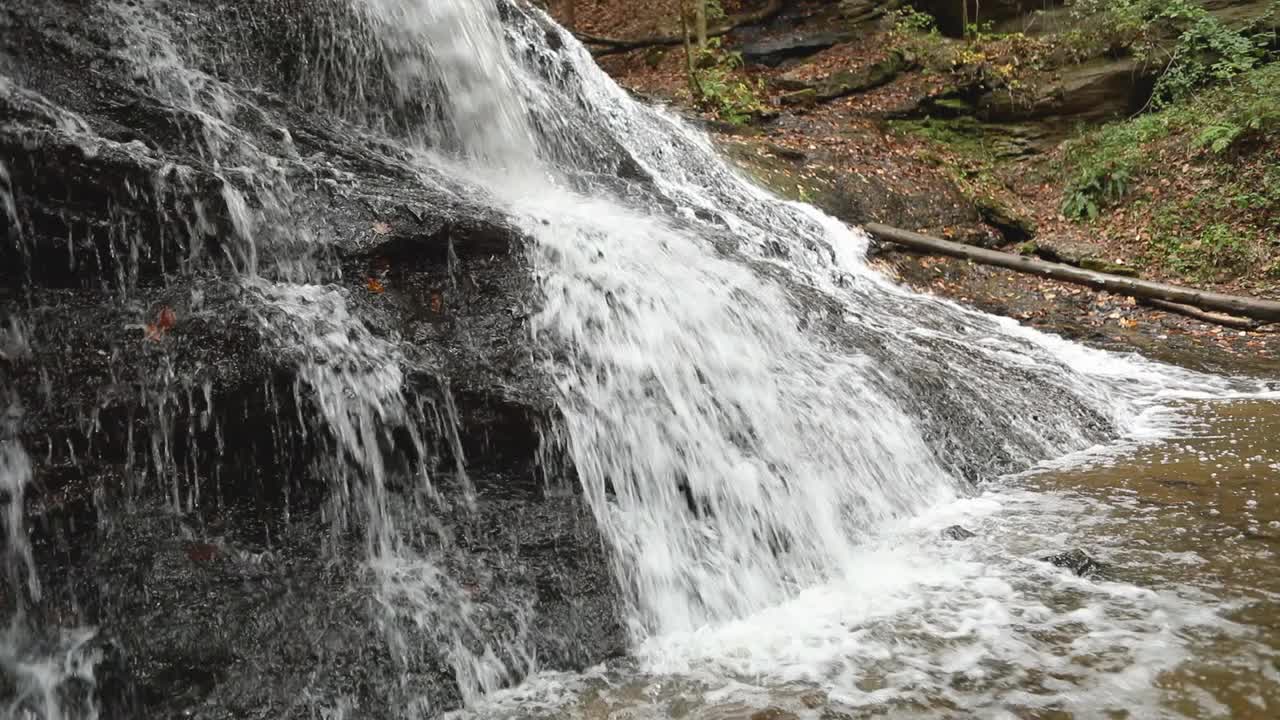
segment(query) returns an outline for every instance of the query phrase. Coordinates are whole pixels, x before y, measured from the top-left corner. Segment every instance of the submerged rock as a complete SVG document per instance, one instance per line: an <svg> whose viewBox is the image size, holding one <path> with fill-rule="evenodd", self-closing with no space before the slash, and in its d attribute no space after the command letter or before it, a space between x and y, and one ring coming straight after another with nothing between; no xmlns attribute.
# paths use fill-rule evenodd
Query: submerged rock
<svg viewBox="0 0 1280 720"><path fill-rule="evenodd" d="M1105 566L1094 559L1082 550L1077 548L1069 551L1046 557L1040 558L1041 562L1046 562L1058 567L1066 569L1081 577L1089 577L1096 576L1104 570Z"/></svg>
<svg viewBox="0 0 1280 720"><path fill-rule="evenodd" d="M944 539L956 541L963 541L977 536L976 534L959 525L952 525L942 530L940 534Z"/></svg>

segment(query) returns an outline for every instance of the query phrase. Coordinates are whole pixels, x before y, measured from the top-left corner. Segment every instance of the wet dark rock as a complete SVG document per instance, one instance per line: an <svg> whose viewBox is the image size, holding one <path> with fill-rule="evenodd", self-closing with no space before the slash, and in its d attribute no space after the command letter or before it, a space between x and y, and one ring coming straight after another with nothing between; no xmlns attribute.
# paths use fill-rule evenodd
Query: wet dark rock
<svg viewBox="0 0 1280 720"><path fill-rule="evenodd" d="M1097 561L1079 548L1061 553L1041 558L1041 562L1047 562L1057 567L1066 569L1081 577L1090 577L1098 575L1105 570L1105 566Z"/></svg>
<svg viewBox="0 0 1280 720"><path fill-rule="evenodd" d="M799 716L792 712L775 707L771 707L755 712L750 715L750 720L798 720Z"/></svg>
<svg viewBox="0 0 1280 720"><path fill-rule="evenodd" d="M967 540L976 536L976 534L959 525L954 525L943 529L940 533L941 537L948 540L959 541Z"/></svg>
<svg viewBox="0 0 1280 720"><path fill-rule="evenodd" d="M45 592L26 608L18 637L31 658L63 657L65 630L93 627L97 633L76 653L100 656L92 682L79 682L77 704L98 703L102 717L304 718L350 701L369 717L386 717L423 698L435 714L459 705L463 690L449 661L453 639L430 635L440 623L403 621L408 648L393 647L381 623L361 529L337 522L338 497L324 465L333 441L315 390L299 375L306 348L279 341L290 320L263 297L272 283L296 280L341 297L360 328L399 352L407 406L420 415L421 444L393 432L386 437L391 505L404 516L420 509L412 468L427 475L436 498L406 540L468 594L473 614L464 646L518 647L545 669L586 667L623 652L625 638L605 551L562 448L543 432L555 422L549 382L528 339L534 289L521 235L505 220L479 208L458 181L409 164L401 149L356 133L337 78L322 78L325 88L302 84L304 49L347 5L325 0L287 0L157 3L208 62L199 69L234 86L240 107L228 121L237 138L279 161L273 172L212 158L198 117L150 89L121 61L124 29L103 3L30 0L0 6L0 272L0 327L20 327L23 348L0 347L0 399L17 398L19 437L34 466L25 515ZM243 275L245 246L235 223L237 193L257 219L258 276ZM602 145L597 170L617 183L646 181L635 160ZM7 627L20 600L0 578L0 612ZM268 183L288 184L273 209L257 192ZM8 697L17 680L0 669L0 694ZM510 662L511 683L529 668ZM369 101L384 89L370 77ZM413 120L388 113L387 126ZM11 192L17 217L3 210Z"/></svg>
<svg viewBox="0 0 1280 720"><path fill-rule="evenodd" d="M807 57L849 40L854 36L844 32L820 32L818 33L792 33L782 36L750 42L739 47L743 60L749 63L775 67L787 61Z"/></svg>

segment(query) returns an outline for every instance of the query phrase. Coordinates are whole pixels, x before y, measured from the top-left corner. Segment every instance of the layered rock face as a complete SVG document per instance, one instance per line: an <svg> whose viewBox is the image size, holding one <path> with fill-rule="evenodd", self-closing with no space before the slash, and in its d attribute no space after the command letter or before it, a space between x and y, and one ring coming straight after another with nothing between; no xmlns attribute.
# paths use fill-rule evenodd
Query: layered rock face
<svg viewBox="0 0 1280 720"><path fill-rule="evenodd" d="M468 201L466 188L410 163L403 148L377 140L431 111L430 94L417 108L383 105L388 79L361 46L361 25L342 4L307 0L118 3L90 0L15 1L0 9L0 387L0 499L7 521L7 573L0 582L0 601L8 629L0 641L0 696L11 710L109 717L310 717L340 707L371 717L435 715L476 692L514 681L532 668L578 668L621 652L623 634L599 536L554 438L542 436L554 410L525 326L532 290L522 237L499 218Z"/></svg>

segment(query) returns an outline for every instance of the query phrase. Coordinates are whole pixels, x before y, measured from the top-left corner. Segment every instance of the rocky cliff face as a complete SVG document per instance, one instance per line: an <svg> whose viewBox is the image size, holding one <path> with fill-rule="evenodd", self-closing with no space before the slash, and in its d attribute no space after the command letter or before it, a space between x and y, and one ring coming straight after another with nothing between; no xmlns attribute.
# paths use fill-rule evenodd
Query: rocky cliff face
<svg viewBox="0 0 1280 720"><path fill-rule="evenodd" d="M440 712L480 687L507 683L534 666L573 667L598 662L623 646L613 587L592 519L544 429L553 410L524 325L531 283L519 233L466 200L466 189L446 178L428 176L361 129L377 114L385 127L410 120L378 105L381 79L370 62L368 86L342 85L343 63L365 63L337 4L302 0L116 3L93 0L9 2L0 11L0 302L0 407L8 408L0 439L12 461L0 464L10 537L0 603L10 629L0 640L0 694L9 709L76 713L97 704L104 717L313 717L319 708L359 707L362 716ZM433 599L386 591L387 573L369 566L385 523L398 557L413 557L445 577L420 592L458 595L464 617L428 617ZM360 420L394 414L386 432L361 434ZM382 404L359 404L363 381L389 393ZM483 657L496 655L481 671L467 671L464 657ZM30 562L23 556L19 520L30 534ZM333 67L303 66L326 57Z"/></svg>

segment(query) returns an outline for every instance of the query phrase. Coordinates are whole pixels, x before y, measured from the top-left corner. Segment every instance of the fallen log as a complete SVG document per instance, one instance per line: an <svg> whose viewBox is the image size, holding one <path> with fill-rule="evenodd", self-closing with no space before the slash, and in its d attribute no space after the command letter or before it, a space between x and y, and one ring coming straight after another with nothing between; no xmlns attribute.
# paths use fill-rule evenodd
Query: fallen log
<svg viewBox="0 0 1280 720"><path fill-rule="evenodd" d="M1280 322L1280 302L1256 298L1229 295L1110 274L967 245L875 223L868 223L863 227L876 238L931 253L947 255L989 265L1077 284L1136 298L1157 300L1191 306L1204 310L1220 312L1267 322Z"/></svg>
<svg viewBox="0 0 1280 720"><path fill-rule="evenodd" d="M1188 305L1152 298L1143 298L1139 302L1150 307L1181 315L1204 322L1237 329L1252 331L1259 330L1265 324L1261 321L1226 314L1207 311Z"/></svg>
<svg viewBox="0 0 1280 720"><path fill-rule="evenodd" d="M603 55L624 52L641 48L660 46L674 46L683 44L685 38L683 34L642 38L614 38L586 33L576 32L574 34L583 44L604 46L603 48L592 52L596 55ZM765 7L755 11L741 13L727 18L724 22L708 30L707 34L709 38L722 36L742 26L756 24L767 20L782 10L783 0L769 0Z"/></svg>

